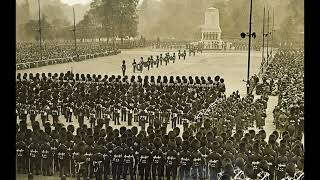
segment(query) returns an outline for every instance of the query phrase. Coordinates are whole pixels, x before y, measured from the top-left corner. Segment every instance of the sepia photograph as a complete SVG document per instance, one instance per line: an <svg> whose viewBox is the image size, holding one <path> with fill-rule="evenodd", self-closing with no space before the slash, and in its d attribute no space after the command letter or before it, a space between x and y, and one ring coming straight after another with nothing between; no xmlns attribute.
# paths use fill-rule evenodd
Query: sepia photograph
<svg viewBox="0 0 320 180"><path fill-rule="evenodd" d="M295 180L304 180L305 143L304 124L304 18L304 0L15 0L16 15L15 20L16 32L15 95L16 129L15 148L16 180Z"/></svg>

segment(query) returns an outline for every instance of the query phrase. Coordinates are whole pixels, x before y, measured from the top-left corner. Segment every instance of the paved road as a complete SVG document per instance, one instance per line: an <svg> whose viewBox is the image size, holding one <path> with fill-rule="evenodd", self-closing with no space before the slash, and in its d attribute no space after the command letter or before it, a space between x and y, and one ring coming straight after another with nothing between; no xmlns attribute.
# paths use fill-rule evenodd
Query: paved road
<svg viewBox="0 0 320 180"><path fill-rule="evenodd" d="M126 60L127 66L127 75L142 75L140 76L148 75L161 76L165 75L170 76L182 75L189 76L209 76L213 77L219 75L225 79L227 94L233 93L231 91L239 90L241 94L245 94L246 90L245 83L241 80L245 80L247 76L247 52L240 52L232 53L228 52L195 54L197 56L187 56L185 61L183 60L176 60L176 63L171 63L167 66L163 65L149 70L144 69L142 73L137 72L133 74L132 65L133 59L140 60L140 57L144 57L144 59L151 55L155 56L160 54L161 52L156 52L148 50L138 49L140 50L125 50L120 54L113 56L102 57L85 61L54 65L31 69L16 71L22 73L43 73L57 73L66 72L72 69L73 73L82 73L86 74L88 73L95 74L120 75L122 74L121 67L122 60ZM257 73L261 62L261 53L259 52L253 51L251 55L251 67L250 65L251 74Z"/></svg>

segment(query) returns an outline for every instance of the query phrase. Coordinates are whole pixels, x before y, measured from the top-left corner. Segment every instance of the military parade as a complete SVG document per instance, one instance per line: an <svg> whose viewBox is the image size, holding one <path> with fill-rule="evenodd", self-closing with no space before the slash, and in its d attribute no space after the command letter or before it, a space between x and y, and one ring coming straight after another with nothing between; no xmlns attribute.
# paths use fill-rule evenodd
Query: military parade
<svg viewBox="0 0 320 180"><path fill-rule="evenodd" d="M44 1L31 2L27 0L17 5L16 73L15 82L16 150L16 180L43 180L66 179L101 180L234 180L304 180L304 168L305 151L304 136L304 43L295 32L300 29L291 27L296 34L288 32L288 27L282 27L289 18L279 12L275 17L273 8L293 10L284 5L274 5L270 2L253 6L252 0L247 10L233 1L195 3L184 1L171 2L149 0L129 1L91 0L87 5L87 11L82 12L80 6L69 5L66 0L57 1L57 6L64 1L65 9L57 10L54 4ZM247 16L242 16L244 9L249 11L249 32L238 31L247 28ZM285 16L279 25L274 26L274 18L278 15ZM31 3L38 8L32 10ZM72 11L67 15L67 9Z"/></svg>

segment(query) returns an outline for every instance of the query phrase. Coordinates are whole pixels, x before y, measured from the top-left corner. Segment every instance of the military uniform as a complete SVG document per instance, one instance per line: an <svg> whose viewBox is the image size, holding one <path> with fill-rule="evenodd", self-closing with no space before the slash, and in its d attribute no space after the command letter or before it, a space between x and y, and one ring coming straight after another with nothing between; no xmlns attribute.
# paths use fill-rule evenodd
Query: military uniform
<svg viewBox="0 0 320 180"><path fill-rule="evenodd" d="M161 149L155 149L152 153L152 179L156 179L156 176L158 176L158 179L163 179L164 174L164 170L165 158L163 152L162 153Z"/></svg>
<svg viewBox="0 0 320 180"><path fill-rule="evenodd" d="M204 163L204 161L199 150L197 150L192 153L192 177L193 179L197 179L199 177L201 180L203 177L203 172L202 168Z"/></svg>
<svg viewBox="0 0 320 180"><path fill-rule="evenodd" d="M34 171L36 175L38 175L40 174L41 164L41 160L40 147L38 143L34 142L32 142L29 146L29 171L30 173L34 173Z"/></svg>
<svg viewBox="0 0 320 180"><path fill-rule="evenodd" d="M28 148L25 142L21 141L19 141L19 143L18 141L16 145L17 167L17 171L18 173L22 172L23 173L27 173L27 165L26 167L28 156Z"/></svg>
<svg viewBox="0 0 320 180"><path fill-rule="evenodd" d="M59 164L60 176L60 177L67 174L69 173L67 172L66 171L69 165L69 159L67 155L67 149L66 145L62 144L60 144L57 149L57 155Z"/></svg>
<svg viewBox="0 0 320 180"><path fill-rule="evenodd" d="M97 180L102 180L103 168L103 160L104 162L103 154L99 153L101 152L95 152L97 153L93 154L91 158L93 163L93 171L95 175L96 179Z"/></svg>
<svg viewBox="0 0 320 180"><path fill-rule="evenodd" d="M75 169L77 180L80 180L81 175L83 178L83 180L87 180L87 176L86 172L87 172L85 164L86 162L86 158L81 152L80 154L75 156Z"/></svg>
<svg viewBox="0 0 320 180"><path fill-rule="evenodd" d="M141 178L141 180L145 179L146 180L150 179L148 178L150 173L150 167L152 159L150 150L149 150L145 147L143 147L139 152L139 159L138 168L139 174Z"/></svg>
<svg viewBox="0 0 320 180"><path fill-rule="evenodd" d="M40 150L41 148L42 164L42 173L44 176L48 176L51 175L50 170L51 165L50 160L51 156L50 149L50 144L48 143L44 143L42 144Z"/></svg>
<svg viewBox="0 0 320 180"><path fill-rule="evenodd" d="M94 151L93 146L88 144L88 145L85 149L85 153L84 155L86 159L86 164L85 164L87 172L87 177L88 177L92 178L94 173L93 171L92 156L94 153Z"/></svg>
<svg viewBox="0 0 320 180"><path fill-rule="evenodd" d="M181 153L180 154L180 159L179 157L180 162L179 177L181 179L183 179L185 176L185 179L189 179L190 177L190 169L192 164L191 159L191 154L187 149L183 149Z"/></svg>
<svg viewBox="0 0 320 180"><path fill-rule="evenodd" d="M123 149L119 146L118 146L112 151L111 155L112 159L112 171L113 179L116 180L120 180L120 176L122 173L123 157Z"/></svg>
<svg viewBox="0 0 320 180"><path fill-rule="evenodd" d="M128 169L129 171L129 173L131 180L135 179L134 178L134 171L135 159L134 157L135 153L133 149L133 148L130 147L126 147L124 150L123 154L124 162L123 162L124 164L123 179L126 179L127 173Z"/></svg>

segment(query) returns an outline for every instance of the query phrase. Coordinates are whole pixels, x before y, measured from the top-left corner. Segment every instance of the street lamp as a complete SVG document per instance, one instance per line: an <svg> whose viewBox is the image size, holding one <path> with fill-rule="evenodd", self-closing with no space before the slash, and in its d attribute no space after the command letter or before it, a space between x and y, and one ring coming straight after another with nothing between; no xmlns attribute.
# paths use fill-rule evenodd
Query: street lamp
<svg viewBox="0 0 320 180"><path fill-rule="evenodd" d="M248 61L247 78L247 83L246 81L247 89L247 94L250 94L250 78L249 80L250 72L250 57L251 41L251 37L256 38L256 34L254 31L253 33L251 32L252 16L252 0L250 0L250 4L249 21L249 32L247 33L242 32L241 35L240 33L241 38L245 38L247 36L249 37L248 50Z"/></svg>

